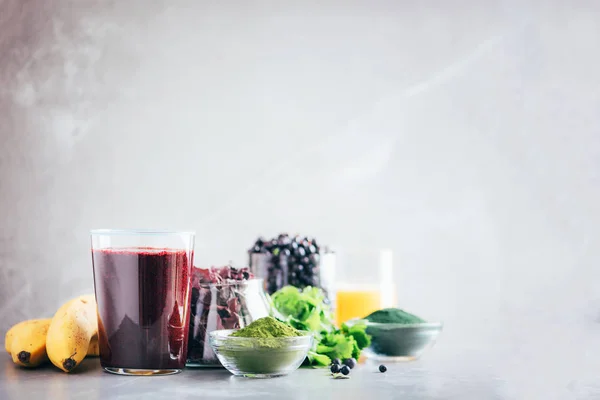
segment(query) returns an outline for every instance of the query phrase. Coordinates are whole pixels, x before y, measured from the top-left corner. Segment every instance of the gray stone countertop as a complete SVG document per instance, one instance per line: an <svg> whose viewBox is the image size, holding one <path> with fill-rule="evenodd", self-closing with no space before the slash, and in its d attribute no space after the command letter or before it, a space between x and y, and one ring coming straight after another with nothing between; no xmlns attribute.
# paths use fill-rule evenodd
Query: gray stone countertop
<svg viewBox="0 0 600 400"><path fill-rule="evenodd" d="M84 399L88 400L105 399L185 399L189 398L220 399L252 398L263 399L391 399L395 398L412 399L464 399L466 393L471 393L475 398L486 399L495 398L495 384L491 381L460 381L454 376L446 374L430 375L426 360L408 363L389 364L387 373L378 372L378 364L365 363L358 366L352 371L350 379L332 379L327 370L302 368L288 376L268 379L252 379L232 376L226 369L187 369L178 375L147 377L118 376L103 372L97 358L87 359L73 374L67 374L50 365L29 370L19 368L12 364L7 353L2 355L0 366L0 400L36 399Z"/></svg>
<svg viewBox="0 0 600 400"><path fill-rule="evenodd" d="M30 371L13 365L8 354L0 352L0 400L37 399L83 399L87 400L114 399L186 399L190 398L219 399L253 398L262 399L407 399L484 400L507 399L559 399L600 399L600 372L596 356L584 357L580 354L573 355L580 360L579 364L572 363L573 359L554 357L545 358L530 354L507 353L502 346L463 348L461 352L457 352L443 343L439 343L418 361L399 363L386 363L388 371L383 374L378 372L379 363L368 361L359 365L352 371L350 379L334 379L324 370L302 368L288 376L269 379L253 379L234 377L224 369L187 369L176 375L151 377L118 376L103 372L97 358L86 359L76 371L67 375L50 364Z"/></svg>

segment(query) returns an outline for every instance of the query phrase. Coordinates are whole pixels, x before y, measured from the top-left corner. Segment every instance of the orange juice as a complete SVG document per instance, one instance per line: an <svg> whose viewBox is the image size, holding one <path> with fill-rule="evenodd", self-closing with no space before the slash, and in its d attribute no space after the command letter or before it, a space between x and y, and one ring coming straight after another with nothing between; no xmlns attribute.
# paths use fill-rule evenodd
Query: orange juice
<svg viewBox="0 0 600 400"><path fill-rule="evenodd" d="M381 308L381 294L379 290L375 289L353 289L351 290L338 290L336 294L336 308L335 312L336 316L336 322L338 326L350 319L355 318L361 318Z"/></svg>

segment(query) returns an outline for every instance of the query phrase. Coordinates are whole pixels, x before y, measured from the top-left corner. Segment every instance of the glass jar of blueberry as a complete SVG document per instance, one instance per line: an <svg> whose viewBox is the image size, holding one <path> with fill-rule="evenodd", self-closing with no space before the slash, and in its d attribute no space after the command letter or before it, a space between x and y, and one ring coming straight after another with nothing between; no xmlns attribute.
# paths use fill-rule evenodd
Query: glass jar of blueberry
<svg viewBox="0 0 600 400"><path fill-rule="evenodd" d="M269 315L269 304L263 288L263 280L254 278L247 267L240 269L229 266L218 268L194 268L192 276L192 288L188 345L188 352L186 366L196 367L221 365L209 344L209 333L215 330L243 328L255 320Z"/></svg>
<svg viewBox="0 0 600 400"><path fill-rule="evenodd" d="M316 239L298 235L292 236L284 233L270 240L259 237L249 251L249 263L251 272L256 276L264 279L266 292L271 294L285 286L290 285L302 288L309 286L323 288L327 293L328 281L327 265L332 264L328 260L333 254L318 244Z"/></svg>

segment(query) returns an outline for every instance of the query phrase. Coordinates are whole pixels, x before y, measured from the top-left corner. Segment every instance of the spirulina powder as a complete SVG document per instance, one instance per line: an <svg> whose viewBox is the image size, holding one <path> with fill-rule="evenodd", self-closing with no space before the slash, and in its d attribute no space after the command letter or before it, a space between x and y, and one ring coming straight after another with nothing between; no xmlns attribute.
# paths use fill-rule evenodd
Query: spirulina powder
<svg viewBox="0 0 600 400"><path fill-rule="evenodd" d="M397 308L386 308L374 312L364 318L370 322L377 323L391 323L408 324L421 323L425 321L419 317Z"/></svg>
<svg viewBox="0 0 600 400"><path fill-rule="evenodd" d="M416 335L413 333L415 328L408 325L425 322L422 318L397 308L387 308L376 311L364 318L370 322L378 325L367 326L367 333L372 336L371 349L377 354L396 357L410 356L416 343L423 340L422 335ZM407 325L405 328L401 325Z"/></svg>
<svg viewBox="0 0 600 400"><path fill-rule="evenodd" d="M289 337L302 336L302 334L296 329L291 326L281 322L272 317L268 316L268 317L261 318L253 322L246 327L234 332L231 336L235 337L258 338L274 338Z"/></svg>
<svg viewBox="0 0 600 400"><path fill-rule="evenodd" d="M265 317L255 321L246 327L231 334L231 337L250 338L255 340L241 341L231 341L229 348L223 348L221 352L234 359L236 364L239 369L248 373L259 375L269 375L278 374L306 352L296 344L291 344L287 341L279 339L303 336L300 331L271 317Z"/></svg>

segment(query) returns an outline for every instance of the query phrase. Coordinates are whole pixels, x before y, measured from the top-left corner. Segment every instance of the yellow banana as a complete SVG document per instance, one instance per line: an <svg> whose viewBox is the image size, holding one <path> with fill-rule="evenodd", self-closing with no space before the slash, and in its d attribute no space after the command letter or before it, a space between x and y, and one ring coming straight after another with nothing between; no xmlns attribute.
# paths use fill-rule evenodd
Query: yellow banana
<svg viewBox="0 0 600 400"><path fill-rule="evenodd" d="M46 348L50 361L57 367L66 372L72 371L84 358L88 352L92 338L97 334L97 317L96 304L94 295L84 295L71 300L61 306L52 319L47 335L46 342Z"/></svg>
<svg viewBox="0 0 600 400"><path fill-rule="evenodd" d="M98 335L96 335L91 339L90 344L88 348L87 355L88 356L99 356L99 346Z"/></svg>
<svg viewBox="0 0 600 400"><path fill-rule="evenodd" d="M46 335L50 325L51 319L37 319L24 321L13 326L7 333L5 339L5 345L6 349L11 355L13 362L19 366L28 367L35 367L48 360L46 352Z"/></svg>

